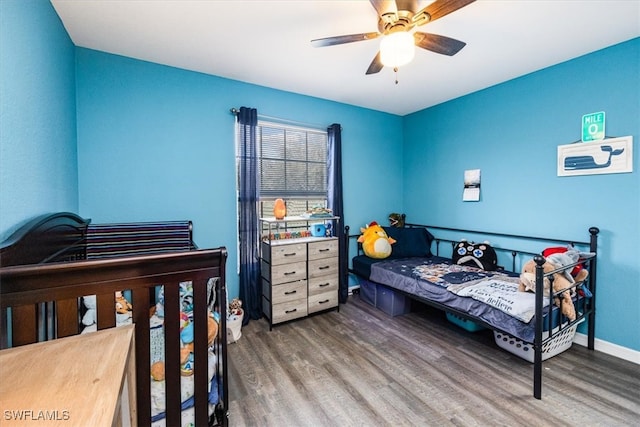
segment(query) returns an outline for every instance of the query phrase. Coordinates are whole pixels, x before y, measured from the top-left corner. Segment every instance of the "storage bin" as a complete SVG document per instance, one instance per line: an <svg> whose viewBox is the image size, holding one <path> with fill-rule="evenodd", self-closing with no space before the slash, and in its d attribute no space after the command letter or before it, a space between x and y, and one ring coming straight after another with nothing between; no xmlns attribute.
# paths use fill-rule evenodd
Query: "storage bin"
<svg viewBox="0 0 640 427"><path fill-rule="evenodd" d="M485 327L480 324L473 321L469 320L448 312L446 312L446 317L448 321L470 332L475 332L486 329Z"/></svg>
<svg viewBox="0 0 640 427"><path fill-rule="evenodd" d="M396 316L405 314L411 311L411 300L403 294L381 285L377 285L376 298L376 307L380 309L387 314L391 316Z"/></svg>
<svg viewBox="0 0 640 427"><path fill-rule="evenodd" d="M239 315L232 315L227 318L227 342L232 343L238 341L242 335L241 331L243 318L244 316L244 311Z"/></svg>
<svg viewBox="0 0 640 427"><path fill-rule="evenodd" d="M364 279L360 280L360 298L364 301L371 305L376 306L377 298L377 286L376 284Z"/></svg>
<svg viewBox="0 0 640 427"><path fill-rule="evenodd" d="M508 334L494 331L494 335L495 341L498 346L523 359L533 363L535 352L532 344L526 343ZM543 344L542 349L542 360L545 360L561 353L571 347L579 323L565 329L551 340ZM543 332L543 340L549 336L549 331Z"/></svg>

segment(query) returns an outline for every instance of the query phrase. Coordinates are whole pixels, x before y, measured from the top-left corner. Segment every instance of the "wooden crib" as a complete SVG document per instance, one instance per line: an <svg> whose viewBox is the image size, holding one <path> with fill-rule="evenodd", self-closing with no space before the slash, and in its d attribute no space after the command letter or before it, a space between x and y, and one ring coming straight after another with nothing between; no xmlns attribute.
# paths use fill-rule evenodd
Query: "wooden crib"
<svg viewBox="0 0 640 427"><path fill-rule="evenodd" d="M177 251L173 248L164 254L160 249L157 253L87 260L87 228L90 221L69 213L57 213L36 218L23 226L0 246L0 348L13 347L80 334L82 309L79 298L96 294L97 330L116 327L116 316L114 308L116 291L130 290L132 302L132 320L135 327L135 379L137 400L136 407L131 409L131 425L152 425L150 358L150 309L155 306L158 286L162 284L164 295L164 319L176 319L164 322L164 349L166 408L163 423L168 426L181 425L180 316L180 283L191 282L193 290L193 411L196 425L227 425L228 397L226 346L226 296L225 265L227 254L225 247L213 249L196 249ZM215 353L215 371L211 387L217 387L218 401L211 403L209 371L198 367L209 366L209 352ZM207 326L212 307L219 315L217 336L210 347ZM214 294L207 294L210 283L215 283ZM101 350L86 348L87 352Z"/></svg>

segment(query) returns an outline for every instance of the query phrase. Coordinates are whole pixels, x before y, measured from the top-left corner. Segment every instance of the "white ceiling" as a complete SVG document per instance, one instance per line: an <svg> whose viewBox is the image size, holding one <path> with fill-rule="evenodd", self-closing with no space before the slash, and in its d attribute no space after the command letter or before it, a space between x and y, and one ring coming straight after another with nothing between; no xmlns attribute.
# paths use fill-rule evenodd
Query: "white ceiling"
<svg viewBox="0 0 640 427"><path fill-rule="evenodd" d="M401 115L408 114L552 65L640 36L640 0L480 0L429 24L418 27L418 31L440 34L466 42L467 46L452 58L418 48L413 62L399 69L397 86L393 70L385 67L380 73L368 76L364 74L379 48L379 39L319 48L312 47L309 40L331 36L377 31L377 14L369 1L267 0L242 1L202 0L51 0L73 42L79 46L143 60ZM431 1L419 1L419 7L427 6Z"/></svg>

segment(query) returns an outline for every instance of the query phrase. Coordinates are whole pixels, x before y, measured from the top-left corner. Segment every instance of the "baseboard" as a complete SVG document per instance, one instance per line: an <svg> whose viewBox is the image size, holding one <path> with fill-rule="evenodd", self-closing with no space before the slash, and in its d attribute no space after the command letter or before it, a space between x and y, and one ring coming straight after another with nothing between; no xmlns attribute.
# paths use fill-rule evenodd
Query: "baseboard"
<svg viewBox="0 0 640 427"><path fill-rule="evenodd" d="M595 350L635 363L640 365L640 352L599 339L594 339L594 346ZM588 343L588 336L581 333L576 333L573 343L587 347Z"/></svg>

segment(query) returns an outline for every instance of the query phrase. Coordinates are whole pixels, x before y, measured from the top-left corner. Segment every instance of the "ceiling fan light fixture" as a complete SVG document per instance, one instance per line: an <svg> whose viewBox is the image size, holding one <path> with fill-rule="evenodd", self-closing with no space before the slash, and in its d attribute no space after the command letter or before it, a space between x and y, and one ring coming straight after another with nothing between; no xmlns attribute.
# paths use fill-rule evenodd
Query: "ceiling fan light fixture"
<svg viewBox="0 0 640 427"><path fill-rule="evenodd" d="M413 60L415 53L415 44L413 35L411 33L404 31L392 33L383 37L380 46L380 60L382 64L389 67L396 68L407 64Z"/></svg>

